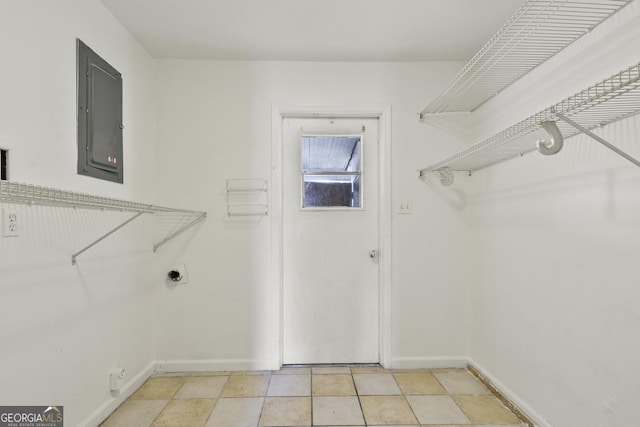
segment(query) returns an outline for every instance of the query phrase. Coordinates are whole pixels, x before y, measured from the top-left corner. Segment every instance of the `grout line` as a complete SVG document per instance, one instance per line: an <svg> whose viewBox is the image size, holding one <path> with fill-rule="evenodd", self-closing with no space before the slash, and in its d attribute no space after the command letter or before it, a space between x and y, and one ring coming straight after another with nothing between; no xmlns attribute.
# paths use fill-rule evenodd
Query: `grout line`
<svg viewBox="0 0 640 427"><path fill-rule="evenodd" d="M182 384L173 394L169 399L167 399L166 403L158 414L154 418L148 426L152 426L154 422L158 419L163 412L169 405L169 403L173 400L175 396L179 391L186 383L186 376L177 376L175 377L169 377L172 378L180 378L184 379ZM141 388L146 384L148 380L140 387ZM149 399L152 400L162 400L160 399Z"/></svg>
<svg viewBox="0 0 640 427"><path fill-rule="evenodd" d="M263 413L269 388L273 374L270 374L266 389L263 395L261 396L256 396L262 399L262 402L259 415L258 418L257 426L259 426Z"/></svg>
<svg viewBox="0 0 640 427"><path fill-rule="evenodd" d="M409 401L408 396L399 384L398 384L394 373L391 373L392 377L402 394L413 415L417 422L417 425L420 426L421 424L414 410Z"/></svg>
<svg viewBox="0 0 640 427"><path fill-rule="evenodd" d="M522 421L529 427L534 427L534 424L524 412L516 405L512 402L501 392L497 389L489 379L485 378L475 366L468 364L466 369L479 380L483 385L489 389L493 395L497 398Z"/></svg>
<svg viewBox="0 0 640 427"><path fill-rule="evenodd" d="M309 373L310 379L310 391L309 389L310 397L310 404L311 410L310 417L311 415L310 425L314 427L314 417L313 404L314 400L313 391L313 374L311 368Z"/></svg>
<svg viewBox="0 0 640 427"><path fill-rule="evenodd" d="M355 378L353 376L353 372L351 368L350 369L350 374L358 402L362 416L364 424L365 427L369 426L368 425L367 422L362 405L362 404L359 392L355 382Z"/></svg>

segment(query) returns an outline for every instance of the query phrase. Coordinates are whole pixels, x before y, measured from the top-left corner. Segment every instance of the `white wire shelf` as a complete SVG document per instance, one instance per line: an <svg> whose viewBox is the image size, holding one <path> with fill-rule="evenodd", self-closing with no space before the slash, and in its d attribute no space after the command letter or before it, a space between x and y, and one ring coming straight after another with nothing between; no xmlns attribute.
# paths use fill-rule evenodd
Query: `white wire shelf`
<svg viewBox="0 0 640 427"><path fill-rule="evenodd" d="M514 82L582 36L633 0L527 0L516 12L461 70L449 83L443 92L420 113L420 119L436 114L460 112L471 112Z"/></svg>
<svg viewBox="0 0 640 427"><path fill-rule="evenodd" d="M628 117L640 112L640 63L639 63L574 95L466 149L420 171L420 176L424 176L428 173L439 175L464 172L471 173L515 157L519 157L537 149L536 141L549 139L549 135L541 123L554 122L565 139L575 135ZM576 123L581 127L576 127Z"/></svg>
<svg viewBox="0 0 640 427"><path fill-rule="evenodd" d="M269 210L268 205L268 181L261 179L248 178L244 179L227 179L225 187L226 197L226 217L247 217L264 216L268 215Z"/></svg>
<svg viewBox="0 0 640 427"><path fill-rule="evenodd" d="M72 254L72 264L76 263L76 257L140 216L146 213L155 215L166 231L166 236L154 245L154 251L180 234L206 219L207 213L205 212L186 210L133 202L60 189L8 181L0 181L0 202L7 203L48 206L132 212L133 216L76 253Z"/></svg>

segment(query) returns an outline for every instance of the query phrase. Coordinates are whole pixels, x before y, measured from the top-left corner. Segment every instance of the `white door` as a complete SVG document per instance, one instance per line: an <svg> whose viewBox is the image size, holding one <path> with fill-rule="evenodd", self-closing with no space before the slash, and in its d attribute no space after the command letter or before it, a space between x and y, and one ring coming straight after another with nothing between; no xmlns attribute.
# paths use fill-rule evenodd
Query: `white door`
<svg viewBox="0 0 640 427"><path fill-rule="evenodd" d="M284 280L283 299L283 364L342 363L378 363L379 358L378 211L378 119L365 119L285 118L283 125Z"/></svg>

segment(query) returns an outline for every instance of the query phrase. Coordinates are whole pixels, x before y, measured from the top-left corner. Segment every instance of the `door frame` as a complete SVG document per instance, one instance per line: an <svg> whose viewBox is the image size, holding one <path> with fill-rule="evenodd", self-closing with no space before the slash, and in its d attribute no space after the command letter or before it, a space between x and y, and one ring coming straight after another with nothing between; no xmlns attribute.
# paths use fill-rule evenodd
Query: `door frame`
<svg viewBox="0 0 640 427"><path fill-rule="evenodd" d="M378 232L379 269L378 280L379 304L379 357L381 366L389 368L392 362L391 293L392 244L391 235L392 203L391 188L391 106L373 106L351 108L318 106L282 106L272 105L272 163L270 201L271 225L271 250L270 313L270 325L269 329L272 333L271 365L270 369L277 370L282 366L283 344L283 297L284 283L283 276L284 266L283 180L283 122L285 118L347 118L351 119L364 118L378 120L379 141L378 145L379 179L378 185L379 199Z"/></svg>

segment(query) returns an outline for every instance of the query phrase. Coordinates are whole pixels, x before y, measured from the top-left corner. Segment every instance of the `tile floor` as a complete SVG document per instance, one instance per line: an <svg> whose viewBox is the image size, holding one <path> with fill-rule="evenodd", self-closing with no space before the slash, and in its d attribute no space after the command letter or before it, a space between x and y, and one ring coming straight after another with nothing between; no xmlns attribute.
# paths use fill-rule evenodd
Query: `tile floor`
<svg viewBox="0 0 640 427"><path fill-rule="evenodd" d="M286 367L276 372L210 372L159 374L152 377L124 403L103 423L102 427L162 427L221 427L349 426L510 427L522 427L526 426L465 369L423 370L386 370L377 366L314 366L310 367Z"/></svg>

